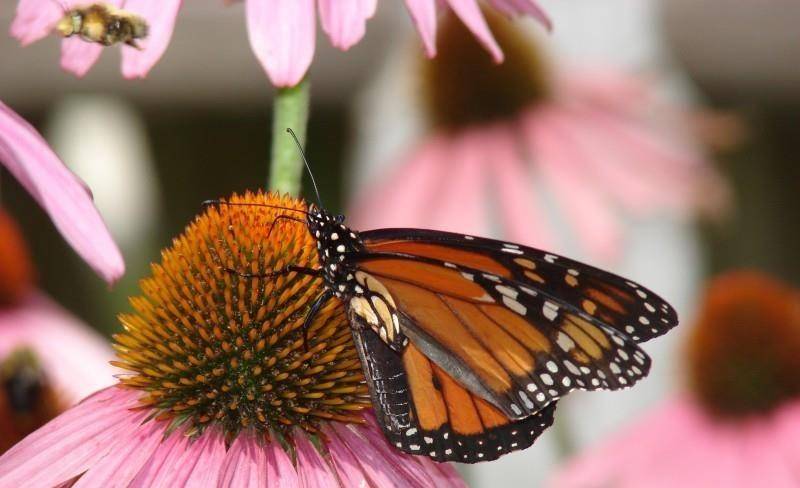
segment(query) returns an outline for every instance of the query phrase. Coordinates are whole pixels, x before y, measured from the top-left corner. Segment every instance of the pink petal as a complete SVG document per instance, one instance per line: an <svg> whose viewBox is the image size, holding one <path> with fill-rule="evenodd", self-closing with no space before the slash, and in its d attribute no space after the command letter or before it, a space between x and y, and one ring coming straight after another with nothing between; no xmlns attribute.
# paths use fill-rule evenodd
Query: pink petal
<svg viewBox="0 0 800 488"><path fill-rule="evenodd" d="M438 189L448 170L448 157L449 145L444 137L434 136L418 148L413 149L382 181L369 186L364 196L357 198L349 213L350 221L354 228L407 227L421 227L430 226L430 209Z"/></svg>
<svg viewBox="0 0 800 488"><path fill-rule="evenodd" d="M287 454L278 442L272 442L265 445L266 455L267 479L269 487L282 488L296 488L300 486L300 481L296 470Z"/></svg>
<svg viewBox="0 0 800 488"><path fill-rule="evenodd" d="M495 62L500 63L505 59L501 49L494 38L489 28L476 0L445 0L450 7L467 27L478 39L491 54Z"/></svg>
<svg viewBox="0 0 800 488"><path fill-rule="evenodd" d="M427 474L433 481L432 486L441 487L468 488L468 486L458 473L453 464L447 463L438 463L433 461L426 457L418 456L414 459L425 469Z"/></svg>
<svg viewBox="0 0 800 488"><path fill-rule="evenodd" d="M591 253L605 259L613 258L619 250L621 237L620 222L607 202L605 197L595 184L575 163L586 157L583 153L577 151L551 123L551 117L546 109L542 108L529 116L525 122L526 139L531 157L566 215L570 219L581 244Z"/></svg>
<svg viewBox="0 0 800 488"><path fill-rule="evenodd" d="M111 387L92 396L51 421L21 441L0 457L0 487L29 487L52 486L65 482L84 472L105 457L124 438L124 434L139 425L148 412L132 412L128 409L135 405L140 392Z"/></svg>
<svg viewBox="0 0 800 488"><path fill-rule="evenodd" d="M293 432L294 443L296 450L297 462L296 462L300 485L306 488L327 488L339 486L338 481L327 463L312 444L305 433L301 430L296 428Z"/></svg>
<svg viewBox="0 0 800 488"><path fill-rule="evenodd" d="M20 0L17 6L16 15L10 27L10 35L20 41L22 46L26 46L45 37L51 33L53 28L60 18L64 16L64 12L59 3L53 0Z"/></svg>
<svg viewBox="0 0 800 488"><path fill-rule="evenodd" d="M118 442L117 446L79 478L73 488L105 487L110 488L127 488L131 482L156 449L161 441L166 427L165 423L152 421L135 427L128 432L123 432Z"/></svg>
<svg viewBox="0 0 800 488"><path fill-rule="evenodd" d="M354 454L349 450L333 429L328 426L323 430L327 438L327 448L330 454L331 462L336 471L338 477L344 486L373 486L377 488L397 486L393 484L387 484L384 480L378 479L371 483L362 469L361 464Z"/></svg>
<svg viewBox="0 0 800 488"><path fill-rule="evenodd" d="M406 6L419 34L422 39L425 50L428 57L434 57L436 54L436 34L437 24L436 5L435 0L405 0Z"/></svg>
<svg viewBox="0 0 800 488"><path fill-rule="evenodd" d="M246 10L248 34L251 46L273 84L278 87L289 87L298 84L306 74L314 54L315 42L315 23L314 0L246 0Z"/></svg>
<svg viewBox="0 0 800 488"><path fill-rule="evenodd" d="M152 0L126 0L125 9L141 16L146 19L149 25L149 32L147 38L137 41L141 50L126 45L122 47L122 74L126 79L139 78L144 78L163 55L171 39L173 32L178 12L182 4L182 0L161 0L156 2Z"/></svg>
<svg viewBox="0 0 800 488"><path fill-rule="evenodd" d="M449 178L438 182L438 189L431 194L436 196L435 203L425 211L432 216L430 227L434 229L470 234L485 235L489 232L488 225L488 187L486 183L490 161L487 160L484 148L486 137L479 128L456 137L452 141L448 160L442 163L447 163ZM470 198L463 198L466 194Z"/></svg>
<svg viewBox="0 0 800 488"><path fill-rule="evenodd" d="M28 191L47 212L62 235L83 259L110 284L124 274L124 263L121 255L92 201L91 196L78 178L68 170L34 128L0 101L0 161Z"/></svg>
<svg viewBox="0 0 800 488"><path fill-rule="evenodd" d="M169 487L176 486L188 486L188 479L200 479L213 482L209 485L198 486L215 486L221 469L224 463L224 444L220 435L214 432L204 434L201 438L194 439L186 435L184 429L179 429L163 439L131 484L131 488ZM198 465L202 456L209 464ZM249 486L262 486L253 484Z"/></svg>
<svg viewBox="0 0 800 488"><path fill-rule="evenodd" d="M258 441L250 433L241 433L234 441L227 453L220 476L219 488L260 487L267 486L266 458Z"/></svg>
<svg viewBox="0 0 800 488"><path fill-rule="evenodd" d="M72 73L78 77L83 77L98 60L104 48L102 45L85 41L78 37L74 36L61 40L61 68L66 71Z"/></svg>
<svg viewBox="0 0 800 488"><path fill-rule="evenodd" d="M490 2L493 7L509 15L528 15L534 17L544 25L548 30L552 30L553 25L550 19L547 15L535 1L529 0L491 0Z"/></svg>
<svg viewBox="0 0 800 488"><path fill-rule="evenodd" d="M187 454L188 466L184 467L180 476L176 478L176 482L183 486L195 486L199 487L216 486L226 455L225 443L222 434L216 429L212 428L204 432L197 442L192 443L189 448L190 452Z"/></svg>
<svg viewBox="0 0 800 488"><path fill-rule="evenodd" d="M10 351L19 347L29 347L35 352L48 376L70 404L76 403L90 393L117 383L113 376L120 371L108 364L114 357L114 353L106 340L92 329L71 315L44 295L34 294L23 303L13 308L0 308L0 358L6 356Z"/></svg>
<svg viewBox="0 0 800 488"><path fill-rule="evenodd" d="M342 50L347 50L361 40L365 33L366 27L366 21L374 15L378 0L352 0L344 2L340 0L319 0L319 12L323 29L328 35L333 45Z"/></svg>
<svg viewBox="0 0 800 488"><path fill-rule="evenodd" d="M534 181L529 165L522 161L514 136L511 132L512 128L505 126L489 130L495 132L486 142L487 161L491 161L491 169L489 173L494 180L493 191L499 201L505 237L512 241L536 247L549 249L555 246L555 238L546 217L532 197L536 193L533 187Z"/></svg>

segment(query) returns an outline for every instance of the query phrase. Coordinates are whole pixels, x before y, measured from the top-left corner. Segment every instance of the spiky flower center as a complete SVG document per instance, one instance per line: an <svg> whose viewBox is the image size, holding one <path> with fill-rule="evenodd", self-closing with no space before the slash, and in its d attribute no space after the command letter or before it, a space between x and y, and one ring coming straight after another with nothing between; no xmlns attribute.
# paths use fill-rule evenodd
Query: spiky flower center
<svg viewBox="0 0 800 488"><path fill-rule="evenodd" d="M261 276L293 265L311 268L318 267L316 246L303 221L303 213L262 206L269 205L306 211L305 202L272 194L248 194L208 208L162 254L161 263L152 265L153 276L141 281L142 295L131 300L135 313L121 316L125 331L115 337L120 366L135 373L120 381L145 392L142 402L176 424L187 422L198 432L211 423L219 424L231 436L246 427L265 432L297 425L311 432L319 419L358 421L357 412L369 405L368 393L341 301L333 300L320 310L306 331L302 327L312 301L323 292L323 280L294 272L268 277Z"/></svg>
<svg viewBox="0 0 800 488"><path fill-rule="evenodd" d="M768 412L787 400L800 397L800 292L763 274L748 272L736 272L721 276L709 285L698 323L693 332L689 344L690 382L697 397L712 413L728 417Z"/></svg>
<svg viewBox="0 0 800 488"><path fill-rule="evenodd" d="M484 15L497 41L505 55L505 62L497 64L478 42L475 37L453 13L445 15L440 23L438 34L438 52L435 58L422 60L422 91L424 104L434 125L447 129L456 129L477 124L508 120L550 95L547 66L532 39L510 20L490 9L484 9Z"/></svg>
<svg viewBox="0 0 800 488"><path fill-rule="evenodd" d="M34 274L34 269L20 230L15 221L4 211L0 208L0 306L14 305L23 299L33 288Z"/></svg>

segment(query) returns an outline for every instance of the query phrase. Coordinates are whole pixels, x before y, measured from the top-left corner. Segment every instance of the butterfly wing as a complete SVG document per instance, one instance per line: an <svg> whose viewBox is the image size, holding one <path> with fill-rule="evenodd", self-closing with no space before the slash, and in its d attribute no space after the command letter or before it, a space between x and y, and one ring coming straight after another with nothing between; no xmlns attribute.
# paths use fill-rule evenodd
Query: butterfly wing
<svg viewBox="0 0 800 488"><path fill-rule="evenodd" d="M648 290L615 276L570 260L538 251L484 239L456 239L456 235L429 231L370 231L362 235L367 251L358 260L360 280L371 291L370 282L377 283L392 305L389 316L399 319L401 335L410 339L415 348L472 393L496 406L508 418L521 419L537 412L573 389L617 389L627 387L646 375L650 365L649 359L624 328L631 315L623 305L632 310L650 310L645 305L632 306L640 290L660 307L663 302ZM653 321L665 316L674 320L674 312L668 305L658 314L651 312ZM557 280L563 281L569 289L581 287L584 293L548 284ZM535 269L544 282L529 277L524 273ZM531 260L532 266L519 264L515 259ZM563 275L582 279L575 285ZM605 303L596 299L602 295Z"/></svg>
<svg viewBox="0 0 800 488"><path fill-rule="evenodd" d="M418 229L380 229L360 233L369 253L394 253L428 258L493 273L557 298L574 309L596 317L638 343L644 342L664 334L679 323L677 314L669 304L647 288L617 275L546 251L501 241L446 232Z"/></svg>
<svg viewBox="0 0 800 488"><path fill-rule="evenodd" d="M353 329L353 336L359 352L370 389L377 418L385 434L392 444L406 453L428 456L437 461L453 461L471 463L493 460L504 454L529 447L544 430L552 424L555 402L538 413L521 420L512 420L486 401L468 391L412 344L408 344L400 354L390 348L364 320L351 313L351 319L358 323Z"/></svg>

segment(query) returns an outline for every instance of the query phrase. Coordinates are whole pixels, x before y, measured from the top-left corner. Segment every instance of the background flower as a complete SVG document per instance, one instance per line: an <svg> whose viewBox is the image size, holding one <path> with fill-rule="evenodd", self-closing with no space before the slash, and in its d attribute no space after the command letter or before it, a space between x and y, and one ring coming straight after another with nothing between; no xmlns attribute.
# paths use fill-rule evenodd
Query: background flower
<svg viewBox="0 0 800 488"><path fill-rule="evenodd" d="M797 291L758 272L734 272L716 278L709 285L701 312L692 332L687 352L690 393L675 396L623 431L577 457L555 476L551 484L555 487L660 486L713 486L748 487L763 484L776 487L796 487L797 434L800 423L800 383L795 373L800 352L800 295Z"/></svg>
<svg viewBox="0 0 800 488"><path fill-rule="evenodd" d="M105 340L36 289L34 285L34 269L18 227L8 214L0 207L0 453L86 395L113 382L112 374L117 371L108 364L113 357L111 348Z"/></svg>
<svg viewBox="0 0 800 488"><path fill-rule="evenodd" d="M508 55L508 62L496 67L453 15L445 18L441 30L443 46L437 59L421 61L422 105L434 132L397 160L393 169L365 188L362 196L354 201L350 214L357 228L410 226L498 236L548 249L565 249L566 243L555 238L558 223L548 219L544 208L555 205L559 220L569 222L568 240L579 243L578 252L587 252L593 259L612 260L622 250L625 217L641 218L661 213L689 214L714 194L724 199L724 186L688 136L681 132L681 112L656 98L646 81L612 68L561 69L554 74L528 37L502 17L486 12L493 30Z"/></svg>

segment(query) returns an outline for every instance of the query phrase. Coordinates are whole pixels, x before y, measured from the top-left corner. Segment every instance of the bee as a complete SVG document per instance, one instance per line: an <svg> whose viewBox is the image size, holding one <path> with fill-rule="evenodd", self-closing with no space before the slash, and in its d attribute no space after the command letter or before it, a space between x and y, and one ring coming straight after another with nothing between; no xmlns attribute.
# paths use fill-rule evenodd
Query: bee
<svg viewBox="0 0 800 488"><path fill-rule="evenodd" d="M136 41L144 38L148 35L149 27L145 19L132 13L110 5L98 3L87 6L69 9L64 16L55 26L56 32L63 37L80 36L83 40L108 46L121 43L140 49Z"/></svg>

